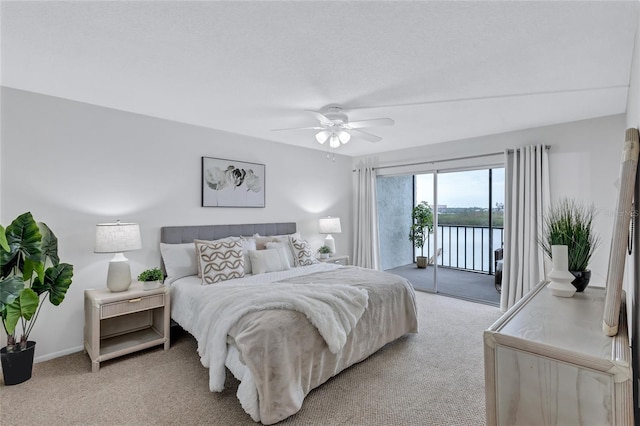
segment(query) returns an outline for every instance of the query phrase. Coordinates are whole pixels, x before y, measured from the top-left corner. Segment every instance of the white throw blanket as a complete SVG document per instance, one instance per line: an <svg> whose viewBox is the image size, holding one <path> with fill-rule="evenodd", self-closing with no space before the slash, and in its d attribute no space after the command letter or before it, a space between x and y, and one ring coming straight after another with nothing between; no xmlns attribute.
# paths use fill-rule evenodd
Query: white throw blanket
<svg viewBox="0 0 640 426"><path fill-rule="evenodd" d="M211 285L215 291L208 291L200 302L195 329L192 331L198 342L198 351L203 365L209 368L210 382L210 391L223 391L225 378L225 361L227 354L227 335L231 327L244 315L251 312L274 309L294 310L304 314L318 330L333 354L339 352L346 342L347 337L366 309L368 302L368 294L365 289L339 284L287 284L283 283L239 285L217 283Z"/></svg>

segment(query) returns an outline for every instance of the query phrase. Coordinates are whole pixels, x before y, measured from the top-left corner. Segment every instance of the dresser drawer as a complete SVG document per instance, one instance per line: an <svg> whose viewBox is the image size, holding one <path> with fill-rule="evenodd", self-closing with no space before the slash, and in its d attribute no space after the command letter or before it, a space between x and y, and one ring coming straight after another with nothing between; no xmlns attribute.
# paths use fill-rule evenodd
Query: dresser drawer
<svg viewBox="0 0 640 426"><path fill-rule="evenodd" d="M102 319L118 316L138 311L151 309L164 306L165 302L163 294L154 295L134 298L122 301L105 304L101 306L100 317Z"/></svg>

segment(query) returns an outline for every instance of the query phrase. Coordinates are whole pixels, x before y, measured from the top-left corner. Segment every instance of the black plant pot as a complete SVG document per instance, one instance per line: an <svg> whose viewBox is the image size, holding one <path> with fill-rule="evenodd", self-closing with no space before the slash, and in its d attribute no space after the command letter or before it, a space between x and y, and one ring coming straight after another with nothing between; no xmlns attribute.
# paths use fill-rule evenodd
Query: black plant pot
<svg viewBox="0 0 640 426"><path fill-rule="evenodd" d="M21 351L8 352L6 347L0 348L0 359L2 367L5 385L13 385L21 383L30 379L32 374L33 362L36 342L32 341L27 341L27 348Z"/></svg>
<svg viewBox="0 0 640 426"><path fill-rule="evenodd" d="M576 286L577 292L583 292L589 283L591 275L591 270L586 270L584 271L570 271L576 278L572 283L575 288Z"/></svg>

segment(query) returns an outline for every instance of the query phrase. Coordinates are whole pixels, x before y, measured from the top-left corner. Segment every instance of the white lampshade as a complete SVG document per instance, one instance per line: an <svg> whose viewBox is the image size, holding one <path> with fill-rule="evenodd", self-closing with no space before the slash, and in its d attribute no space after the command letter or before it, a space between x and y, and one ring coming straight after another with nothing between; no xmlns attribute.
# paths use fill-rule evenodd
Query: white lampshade
<svg viewBox="0 0 640 426"><path fill-rule="evenodd" d="M325 130L322 131L316 134L316 139L320 144L324 144L329 137L329 132Z"/></svg>
<svg viewBox="0 0 640 426"><path fill-rule="evenodd" d="M319 232L323 234L328 234L324 240L324 244L330 248L332 253L335 253L335 242L334 238L329 234L334 233L341 233L341 226L339 217L332 217L328 217L319 219Z"/></svg>
<svg viewBox="0 0 640 426"><path fill-rule="evenodd" d="M96 225L95 253L116 253L110 262L107 279L107 287L113 292L124 291L128 289L131 283L131 273L128 260L122 253L126 251L136 250L141 248L141 241L139 225L134 223L120 223L119 221L115 223L105 223Z"/></svg>
<svg viewBox="0 0 640 426"><path fill-rule="evenodd" d="M341 144L337 134L333 133L332 133L329 139L329 146L332 148L336 148L340 147Z"/></svg>
<svg viewBox="0 0 640 426"><path fill-rule="evenodd" d="M104 223L96 225L95 253L119 253L127 251L136 250L141 248L141 241L139 225L135 223L120 223L119 221L115 223Z"/></svg>
<svg viewBox="0 0 640 426"><path fill-rule="evenodd" d="M344 131L340 131L338 134L338 137L341 143L344 144L348 143L351 137L351 136L348 132Z"/></svg>
<svg viewBox="0 0 640 426"><path fill-rule="evenodd" d="M341 233L341 225L339 217L332 217L328 217L319 219L319 232L323 234Z"/></svg>

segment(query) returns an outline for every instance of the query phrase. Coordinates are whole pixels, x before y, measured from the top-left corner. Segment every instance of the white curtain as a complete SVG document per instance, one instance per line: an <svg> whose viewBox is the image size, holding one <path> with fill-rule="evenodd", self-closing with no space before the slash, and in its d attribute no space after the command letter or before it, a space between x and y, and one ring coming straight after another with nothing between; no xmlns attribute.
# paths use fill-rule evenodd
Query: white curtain
<svg viewBox="0 0 640 426"><path fill-rule="evenodd" d="M360 164L356 169L355 174L356 184L356 193L354 211L354 222L355 226L354 239L354 265L373 269L379 269L380 265L379 256L379 242L377 208L376 183L376 174L373 165L369 164Z"/></svg>
<svg viewBox="0 0 640 426"><path fill-rule="evenodd" d="M545 268L544 253L538 242L542 234L543 216L550 203L550 194L548 156L546 148L542 144L505 151L505 207L503 267L501 298L501 309L504 313L545 277Z"/></svg>

